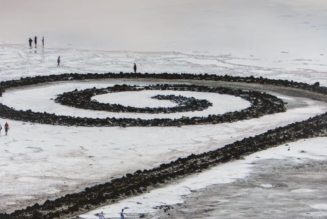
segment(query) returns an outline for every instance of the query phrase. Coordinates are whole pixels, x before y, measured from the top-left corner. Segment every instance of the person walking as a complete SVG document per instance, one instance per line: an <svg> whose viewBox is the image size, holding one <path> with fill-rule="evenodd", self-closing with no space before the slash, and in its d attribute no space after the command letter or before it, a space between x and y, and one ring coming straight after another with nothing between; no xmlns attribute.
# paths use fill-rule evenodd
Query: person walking
<svg viewBox="0 0 327 219"><path fill-rule="evenodd" d="M30 49L32 49L32 45L33 41L32 38L29 38L29 45Z"/></svg>
<svg viewBox="0 0 327 219"><path fill-rule="evenodd" d="M137 71L137 66L135 62L133 68L134 69L134 73L138 72Z"/></svg>
<svg viewBox="0 0 327 219"><path fill-rule="evenodd" d="M35 48L37 48L37 36L35 36L34 39Z"/></svg>
<svg viewBox="0 0 327 219"><path fill-rule="evenodd" d="M57 62L57 67L60 67L61 59L60 55L59 57L58 55Z"/></svg>
<svg viewBox="0 0 327 219"><path fill-rule="evenodd" d="M1 123L0 125L0 134L2 130L2 128Z"/></svg>
<svg viewBox="0 0 327 219"><path fill-rule="evenodd" d="M42 38L42 46L44 49L44 43L45 43L44 39L44 35Z"/></svg>
<svg viewBox="0 0 327 219"><path fill-rule="evenodd" d="M7 121L5 124L5 134L7 135L9 129L9 125Z"/></svg>

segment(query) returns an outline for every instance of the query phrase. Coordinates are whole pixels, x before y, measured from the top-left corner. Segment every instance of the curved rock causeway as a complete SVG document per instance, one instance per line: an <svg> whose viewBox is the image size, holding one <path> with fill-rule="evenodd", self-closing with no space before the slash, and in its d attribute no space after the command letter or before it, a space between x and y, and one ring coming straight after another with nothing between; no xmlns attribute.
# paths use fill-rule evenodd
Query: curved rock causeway
<svg viewBox="0 0 327 219"><path fill-rule="evenodd" d="M296 95L327 102L327 88L316 83L312 85L290 81L250 77L239 77L210 75L180 74L156 74L109 73L105 74L71 74L40 76L29 78L23 78L19 80L0 82L1 94L10 88L51 82L77 80L120 79L136 79L141 81L152 80L157 80L158 85L141 87L125 86L117 86L101 89L95 89L76 91L61 95L57 98L58 102L76 107L77 102L69 102L75 95L82 108L95 109L100 106L94 106L89 105L92 96L100 93L128 89L189 89L199 92L215 92L238 96L250 101L251 106L245 110L200 118L164 119L143 120L139 119L115 119L111 118L103 119L78 118L28 111L17 111L7 106L0 104L0 116L12 119L58 125L105 126L173 126L232 122L285 111L286 109L283 101L272 95L263 92L273 92L279 89L281 93L288 92ZM257 135L245 138L217 149L198 154L192 154L161 165L151 169L139 170L101 184L86 188L80 192L69 194L7 214L0 214L0 219L16 219L20 218L33 219L74 218L80 214L101 206L116 202L122 199L146 192L156 187L161 186L179 178L205 170L213 166L231 161L252 153L301 139L327 135L327 111L319 115L300 122L295 122L285 126L272 129ZM168 81L187 84L168 85ZM171 96L169 100L176 100L176 96ZM113 107L109 105L103 105L104 108ZM160 96L156 98L167 98L167 96ZM117 109L124 111L120 105Z"/></svg>

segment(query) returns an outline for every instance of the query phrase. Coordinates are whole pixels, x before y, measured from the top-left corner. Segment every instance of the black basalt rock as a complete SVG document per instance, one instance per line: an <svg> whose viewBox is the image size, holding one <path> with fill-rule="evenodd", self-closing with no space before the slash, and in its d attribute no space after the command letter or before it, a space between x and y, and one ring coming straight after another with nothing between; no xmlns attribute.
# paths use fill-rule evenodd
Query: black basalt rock
<svg viewBox="0 0 327 219"><path fill-rule="evenodd" d="M192 98L186 98L173 95L167 96L154 96L156 98L173 100L180 105L170 108L143 108L127 107L116 104L105 104L91 101L91 97L95 95L111 92L146 90L176 90L210 92L238 96L252 103L250 107L240 111L231 112L221 115L211 115L204 117L183 117L179 119L162 119L102 118L93 118L66 116L47 113L34 112L30 110L16 110L0 103L0 116L4 118L36 123L57 125L76 126L119 126L123 127L136 126L179 126L186 125L215 124L223 122L232 122L244 119L255 118L267 114L282 112L286 110L283 101L269 94L253 91L244 91L239 89L235 89L220 87L210 87L191 85L174 85L166 84L162 85L147 86L140 88L135 86L121 85L101 89L93 88L80 91L76 90L57 96L56 101L66 105L82 108L97 110L108 110L116 112L137 112L142 113L183 112L189 110L204 110L212 105L209 101ZM31 78L5 82L1 82L1 89L26 85L36 84L54 81L66 80L67 78L90 79L83 75L74 74L69 77L65 74L64 75L46 76ZM102 75L96 75L97 78Z"/></svg>

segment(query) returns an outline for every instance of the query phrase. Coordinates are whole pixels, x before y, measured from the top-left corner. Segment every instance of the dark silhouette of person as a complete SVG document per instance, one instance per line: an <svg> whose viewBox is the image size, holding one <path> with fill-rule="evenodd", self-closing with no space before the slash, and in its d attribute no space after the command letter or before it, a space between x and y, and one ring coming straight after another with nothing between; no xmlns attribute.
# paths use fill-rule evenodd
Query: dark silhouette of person
<svg viewBox="0 0 327 219"><path fill-rule="evenodd" d="M102 210L100 214L98 214L99 219L105 219L103 211Z"/></svg>
<svg viewBox="0 0 327 219"><path fill-rule="evenodd" d="M120 213L120 219L125 219L124 210L123 208Z"/></svg>
<svg viewBox="0 0 327 219"><path fill-rule="evenodd" d="M44 42L45 44L44 38L43 36L42 39L42 46L44 49Z"/></svg>
<svg viewBox="0 0 327 219"><path fill-rule="evenodd" d="M58 56L57 61L57 67L60 67L61 58L62 57Z"/></svg>
<svg viewBox="0 0 327 219"><path fill-rule="evenodd" d="M30 50L32 47L32 45L33 41L30 37L29 40L29 44Z"/></svg>
<svg viewBox="0 0 327 219"><path fill-rule="evenodd" d="M5 124L5 134L7 135L9 129L9 125L7 121Z"/></svg>
<svg viewBox="0 0 327 219"><path fill-rule="evenodd" d="M134 69L134 73L138 72L137 71L137 66L135 62L133 68Z"/></svg>
<svg viewBox="0 0 327 219"><path fill-rule="evenodd" d="M35 48L37 48L37 36L35 36L34 39Z"/></svg>

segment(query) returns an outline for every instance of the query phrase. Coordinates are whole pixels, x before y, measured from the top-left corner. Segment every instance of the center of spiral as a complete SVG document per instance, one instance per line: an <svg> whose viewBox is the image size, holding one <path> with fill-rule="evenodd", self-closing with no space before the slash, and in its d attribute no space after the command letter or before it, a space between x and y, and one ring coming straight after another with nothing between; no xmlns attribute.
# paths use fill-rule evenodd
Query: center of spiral
<svg viewBox="0 0 327 219"><path fill-rule="evenodd" d="M151 97L152 99L163 100L168 100L176 104L176 106L168 107L140 107L128 106L120 104L114 103L107 103L99 102L95 99L92 99L93 96L106 94L113 93L130 91L171 90L177 91L184 90L190 90L190 88L182 85L177 86L167 85L154 85L142 87L138 86L116 85L112 87L102 88L94 88L82 90L76 90L69 92L64 93L58 96L55 101L62 104L78 108L102 111L116 112L141 113L153 113L151 114L166 113L186 112L191 111L201 111L206 109L213 104L207 100L194 98L195 97L187 97L180 95L156 95Z"/></svg>

